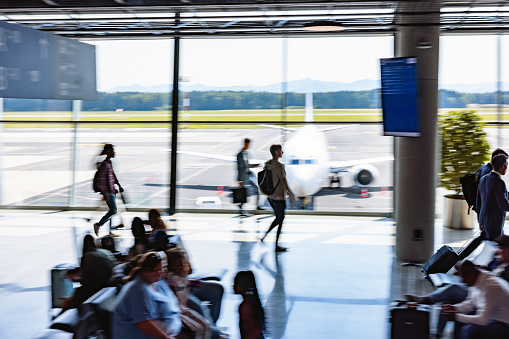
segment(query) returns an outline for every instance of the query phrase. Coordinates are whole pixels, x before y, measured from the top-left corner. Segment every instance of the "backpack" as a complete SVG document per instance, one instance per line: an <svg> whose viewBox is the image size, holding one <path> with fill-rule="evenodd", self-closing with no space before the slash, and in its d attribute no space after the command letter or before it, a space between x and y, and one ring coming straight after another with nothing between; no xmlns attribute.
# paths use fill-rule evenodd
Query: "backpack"
<svg viewBox="0 0 509 339"><path fill-rule="evenodd" d="M462 189L464 197L467 203L469 207L468 212L469 215L470 209L477 210L476 206L477 192L479 182L481 177L480 174L480 169L474 173L468 173L459 179L462 186Z"/></svg>
<svg viewBox="0 0 509 339"><path fill-rule="evenodd" d="M93 182L93 188L94 192L101 192L99 185L100 176L102 175L104 163L102 161L100 164L99 162L97 166L98 168L94 175Z"/></svg>
<svg viewBox="0 0 509 339"><path fill-rule="evenodd" d="M272 195L275 191L276 187L278 186L279 182L279 180L275 187L273 184L272 174L272 170L268 170L265 166L264 169L258 173L258 185L260 189L261 192L266 195Z"/></svg>

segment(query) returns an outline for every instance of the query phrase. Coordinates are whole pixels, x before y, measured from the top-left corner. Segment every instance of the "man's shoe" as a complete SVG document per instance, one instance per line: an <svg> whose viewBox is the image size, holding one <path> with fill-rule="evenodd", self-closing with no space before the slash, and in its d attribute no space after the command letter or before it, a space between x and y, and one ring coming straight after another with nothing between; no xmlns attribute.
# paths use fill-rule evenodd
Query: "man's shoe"
<svg viewBox="0 0 509 339"><path fill-rule="evenodd" d="M109 235L114 238L116 238L121 237L117 234L115 234L111 232L110 231Z"/></svg>
<svg viewBox="0 0 509 339"><path fill-rule="evenodd" d="M124 228L124 224L122 223L121 223L115 227L115 229Z"/></svg>
<svg viewBox="0 0 509 339"><path fill-rule="evenodd" d="M280 246L276 246L275 251L276 252L286 252L287 250L287 248L285 247Z"/></svg>
<svg viewBox="0 0 509 339"><path fill-rule="evenodd" d="M94 232L96 236L98 236L100 225L97 223L96 222L93 226L94 228Z"/></svg>
<svg viewBox="0 0 509 339"><path fill-rule="evenodd" d="M257 210L261 211L266 209L265 208L258 206L257 209Z"/></svg>

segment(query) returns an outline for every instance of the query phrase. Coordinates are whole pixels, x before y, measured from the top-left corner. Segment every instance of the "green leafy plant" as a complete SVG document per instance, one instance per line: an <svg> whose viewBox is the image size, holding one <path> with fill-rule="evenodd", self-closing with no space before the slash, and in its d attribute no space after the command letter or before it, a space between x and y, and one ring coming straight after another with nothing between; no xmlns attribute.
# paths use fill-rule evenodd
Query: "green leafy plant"
<svg viewBox="0 0 509 339"><path fill-rule="evenodd" d="M440 116L439 120L440 124L440 133L442 138L441 151L442 156L440 176L440 182L441 186L453 191L459 196L462 191L460 178L466 174L474 172L488 160L489 146L486 138L486 134L483 129L483 124L474 111L468 110L451 111Z"/></svg>

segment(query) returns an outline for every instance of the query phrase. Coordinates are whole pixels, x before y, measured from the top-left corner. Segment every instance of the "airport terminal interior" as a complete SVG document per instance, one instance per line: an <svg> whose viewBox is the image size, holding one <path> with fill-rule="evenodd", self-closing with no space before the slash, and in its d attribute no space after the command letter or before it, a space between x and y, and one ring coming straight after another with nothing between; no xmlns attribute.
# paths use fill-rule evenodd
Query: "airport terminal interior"
<svg viewBox="0 0 509 339"><path fill-rule="evenodd" d="M436 289L419 269L443 244L458 250L479 231L478 223L463 198L457 204L445 196L460 192L459 178L487 161L495 148L508 149L509 65L508 8L506 1L489 0L397 1L274 1L150 0L66 1L15 0L0 2L0 284L0 338L72 338L72 330L48 331L57 308L52 303L51 269L60 264L80 265L84 235L113 236L117 250L126 255L135 242L130 224L136 216L146 220L148 209L158 208L170 234L180 236L196 275L221 273L220 282L225 290L217 327L232 339L240 338L238 311L242 298L233 291L233 279L238 271L252 270L267 319L267 338L391 338L390 307L407 294L426 294ZM289 184L299 199L288 203L280 242L288 251L275 253L275 230L263 242L259 241L273 219L272 208L262 193L258 202L252 191L241 211L231 191L238 187L236 156L249 138L249 154L254 178L270 156L269 146L281 143ZM415 110L415 131L391 131L387 88L395 78L384 79L384 67L394 60L394 74L403 59L413 80L399 88L412 89L409 110ZM113 167L126 192L118 200L119 212L94 235L94 225L108 209L91 185L105 142L115 145ZM472 127L456 139L457 150L444 141L447 135L467 121L447 130L445 122L465 111ZM468 154L474 163L460 169L446 156L466 147L473 148ZM481 263L494 253L486 241L470 255ZM433 336L440 308L431 307L430 330ZM449 323L442 338L452 338L453 326Z"/></svg>

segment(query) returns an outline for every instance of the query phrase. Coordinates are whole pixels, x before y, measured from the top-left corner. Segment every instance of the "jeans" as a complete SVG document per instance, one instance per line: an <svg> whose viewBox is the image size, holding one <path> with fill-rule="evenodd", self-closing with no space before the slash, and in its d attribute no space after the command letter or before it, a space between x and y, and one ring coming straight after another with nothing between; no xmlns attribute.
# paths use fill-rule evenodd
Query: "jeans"
<svg viewBox="0 0 509 339"><path fill-rule="evenodd" d="M113 217L117 212L116 198L116 194L112 193L110 193L108 198L105 197L105 199L106 203L109 208L108 212L102 217L98 223L101 227L103 225Z"/></svg>
<svg viewBox="0 0 509 339"><path fill-rule="evenodd" d="M456 304L461 302L465 300L468 294L468 287L463 284L451 284L439 288L427 296L429 300L429 304L441 303L442 304ZM436 330L436 334L442 334L445 327L447 323L447 319L444 315L440 314Z"/></svg>
<svg viewBox="0 0 509 339"><path fill-rule="evenodd" d="M268 199L269 202L274 211L275 215L275 219L274 220L267 231L264 237L269 233L271 232L274 227L278 225L278 228L276 238L275 246L277 247L285 216L286 202L285 200L278 200Z"/></svg>

